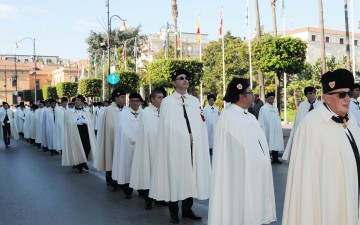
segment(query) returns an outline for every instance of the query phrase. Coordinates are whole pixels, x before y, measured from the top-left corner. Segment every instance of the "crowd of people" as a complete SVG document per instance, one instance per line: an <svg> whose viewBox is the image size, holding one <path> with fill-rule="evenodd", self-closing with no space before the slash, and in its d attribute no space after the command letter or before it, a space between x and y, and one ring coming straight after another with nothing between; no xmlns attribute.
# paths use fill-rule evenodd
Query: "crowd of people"
<svg viewBox="0 0 360 225"><path fill-rule="evenodd" d="M321 77L323 102L316 99L316 88L308 86L303 90L307 99L298 106L293 128L285 149L279 111L274 104L275 93L270 92L265 95L265 105L251 89L248 80L234 77L228 85L224 99L228 103L221 113L215 105L216 95L207 95L208 105L202 108L199 99L189 94L188 89L192 76L187 70L179 69L170 74L175 92L168 96L164 88L156 88L149 94L150 105L144 108L142 95L135 93L127 93L120 89L113 90L110 101L87 105L84 96L78 94L69 104L67 98L61 98L61 102L51 99L26 106L22 102L14 110L4 101L0 110L1 130L6 148L10 147L10 137L24 139L38 148L53 155L61 154L61 166L69 166L81 173L89 170L89 161L93 161L93 166L96 170L105 172L106 182L114 192L122 189L125 199L131 199L135 188L144 200L146 210L151 210L156 203L169 206L171 224L179 224L179 201L181 201L181 216L193 220L203 219L192 210L194 197L201 200L210 199L208 225L255 225L266 224L276 221L276 213L272 165L289 161L289 168L282 225L355 225L359 223L360 158L358 148L360 140L360 106L357 100L360 93L360 85L354 83L354 78L348 70L342 69L327 72Z"/></svg>

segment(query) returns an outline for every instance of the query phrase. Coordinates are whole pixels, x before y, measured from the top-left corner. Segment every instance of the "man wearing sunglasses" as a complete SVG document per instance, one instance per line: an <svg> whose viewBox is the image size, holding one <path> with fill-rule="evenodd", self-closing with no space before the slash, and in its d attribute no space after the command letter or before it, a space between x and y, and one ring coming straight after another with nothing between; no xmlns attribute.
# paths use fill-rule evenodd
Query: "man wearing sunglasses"
<svg viewBox="0 0 360 225"><path fill-rule="evenodd" d="M360 127L360 104L358 100L360 93L360 84L356 83L355 83L352 91L351 92L350 110L350 111L356 118L358 124Z"/></svg>
<svg viewBox="0 0 360 225"><path fill-rule="evenodd" d="M354 81L352 73L345 69L338 69L324 74L321 79L324 103L319 106L306 116L295 133L289 167L282 225L355 225L359 224L359 186L360 160L358 148L360 144L360 130L353 114L349 113L350 91L353 87Z"/></svg>
<svg viewBox="0 0 360 225"><path fill-rule="evenodd" d="M300 103L297 109L297 110L293 127L290 134L286 147L282 157L283 160L288 161L290 157L292 144L295 132L299 126L303 118L311 111L315 108L319 106L322 102L316 99L316 90L313 86L309 86L304 89L304 95L306 96L307 100Z"/></svg>
<svg viewBox="0 0 360 225"><path fill-rule="evenodd" d="M175 92L164 99L161 104L158 130L156 155L154 162L152 178L149 197L161 201L169 201L170 222L174 224L179 224L178 210L179 211L178 201L182 200L182 217L188 218L194 220L202 220L192 210L193 198L204 200L209 198L210 186L210 175L211 171L209 150L206 126L201 110L199 100L195 97L188 94L187 90L189 86L189 79L191 75L187 70L179 69L172 73L171 77Z"/></svg>

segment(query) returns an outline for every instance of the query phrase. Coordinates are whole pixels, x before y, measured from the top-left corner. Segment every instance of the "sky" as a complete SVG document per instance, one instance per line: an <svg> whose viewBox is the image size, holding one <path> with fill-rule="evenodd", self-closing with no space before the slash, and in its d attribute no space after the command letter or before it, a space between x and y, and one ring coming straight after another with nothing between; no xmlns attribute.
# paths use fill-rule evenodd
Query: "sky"
<svg viewBox="0 0 360 225"><path fill-rule="evenodd" d="M0 54L20 54L29 55L33 53L33 44L31 40L26 39L19 43L18 49L14 48L16 41L29 37L36 40L36 55L58 56L63 59L78 60L88 58L86 39L91 30L97 32L106 32L107 20L107 13L106 0L1 0L0 5ZM201 19L201 33L208 34L208 40L215 40L219 38L220 11L223 7L223 31L230 31L234 36L247 37L247 29L245 22L246 0L178 0L179 21L183 32L196 32L199 15ZM141 34L157 33L161 27L168 22L173 23L171 8L171 0L133 0L129 1L115 0L109 0L110 16L117 15L126 20L127 27L136 27L141 24ZM305 27L319 27L318 4L316 0L284 0L285 12L286 30L290 30ZM345 23L343 1L335 0L323 0L325 28L339 30L344 30ZM259 0L261 23L267 32L272 32L272 20L270 0ZM249 0L249 23L251 34L255 34L254 0ZM277 0L277 24L279 33L283 30L280 0ZM354 21L360 21L360 0L354 0ZM120 28L121 22L114 16L111 24L112 28ZM355 33L360 33L356 22ZM351 20L351 10L348 18ZM349 10L351 5L349 0Z"/></svg>

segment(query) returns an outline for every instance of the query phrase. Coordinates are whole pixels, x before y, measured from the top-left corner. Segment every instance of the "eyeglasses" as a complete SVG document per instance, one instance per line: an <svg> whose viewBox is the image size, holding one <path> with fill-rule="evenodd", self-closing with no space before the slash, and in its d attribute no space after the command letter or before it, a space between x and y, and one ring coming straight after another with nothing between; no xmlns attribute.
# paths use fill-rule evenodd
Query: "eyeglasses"
<svg viewBox="0 0 360 225"><path fill-rule="evenodd" d="M338 94L338 96L340 99L344 99L347 95L350 97L350 91L346 92L345 91L341 91L339 92L335 92L327 93L327 95L331 95Z"/></svg>
<svg viewBox="0 0 360 225"><path fill-rule="evenodd" d="M314 92L307 92L306 95L310 95L315 93Z"/></svg>
<svg viewBox="0 0 360 225"><path fill-rule="evenodd" d="M177 80L188 80L190 79L186 76L182 76L184 77L179 77L175 79Z"/></svg>

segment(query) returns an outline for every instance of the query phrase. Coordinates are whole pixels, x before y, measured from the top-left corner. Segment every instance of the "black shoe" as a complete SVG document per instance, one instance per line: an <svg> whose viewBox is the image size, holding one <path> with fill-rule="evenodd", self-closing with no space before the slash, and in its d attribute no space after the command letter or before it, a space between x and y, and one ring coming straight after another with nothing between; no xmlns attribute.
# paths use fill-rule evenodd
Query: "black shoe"
<svg viewBox="0 0 360 225"><path fill-rule="evenodd" d="M173 224L179 224L179 217L177 216L171 216L170 218L170 222Z"/></svg>
<svg viewBox="0 0 360 225"><path fill-rule="evenodd" d="M170 204L168 202L164 201L155 201L156 206L157 205L167 206Z"/></svg>
<svg viewBox="0 0 360 225"><path fill-rule="evenodd" d="M125 194L124 197L126 199L131 199L131 194Z"/></svg>
<svg viewBox="0 0 360 225"><path fill-rule="evenodd" d="M114 185L113 184L112 189L113 192L117 192L119 190L119 186L118 185Z"/></svg>
<svg viewBox="0 0 360 225"><path fill-rule="evenodd" d="M145 207L145 210L152 210L152 203L147 203Z"/></svg>
<svg viewBox="0 0 360 225"><path fill-rule="evenodd" d="M85 163L83 166L84 170L89 171L89 168L87 164Z"/></svg>
<svg viewBox="0 0 360 225"><path fill-rule="evenodd" d="M192 211L191 211L187 213L183 213L182 216L184 218L188 218L194 220L200 220L203 218L199 216L198 216Z"/></svg>
<svg viewBox="0 0 360 225"><path fill-rule="evenodd" d="M6 149L7 148L10 146L6 145Z"/></svg>

